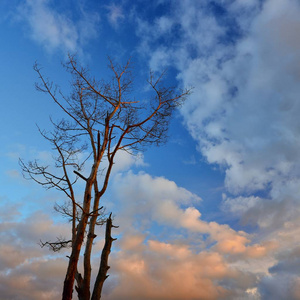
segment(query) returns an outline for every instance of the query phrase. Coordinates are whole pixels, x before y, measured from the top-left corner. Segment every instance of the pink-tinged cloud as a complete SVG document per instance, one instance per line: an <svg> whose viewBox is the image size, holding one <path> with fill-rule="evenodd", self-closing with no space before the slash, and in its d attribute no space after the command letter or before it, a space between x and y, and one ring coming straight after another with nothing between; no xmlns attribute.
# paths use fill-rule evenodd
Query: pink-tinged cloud
<svg viewBox="0 0 300 300"><path fill-rule="evenodd" d="M152 240L148 240L148 242L139 245L135 251L128 251L124 250L114 254L112 258L113 274L117 274L114 278L117 282L113 290L109 292L109 283L105 290L107 299L144 299L228 299L237 295L235 291L227 289L220 283L224 280L227 280L235 284L242 290L245 283L250 286L254 285L255 279L253 275L241 272L231 267L226 261L223 256L216 252L210 251L204 251L196 253L190 250L188 245L164 243Z"/></svg>
<svg viewBox="0 0 300 300"><path fill-rule="evenodd" d="M61 295L63 281L67 264L66 251L59 254L53 254L46 248L41 248L38 244L41 239L50 240L54 241L59 234L63 235L69 232L68 226L54 224L52 220L40 211L29 216L28 218L18 222L4 222L0 224L1 229L0 262L0 299L15 299L34 300L43 299L47 300L54 299L59 299Z"/></svg>

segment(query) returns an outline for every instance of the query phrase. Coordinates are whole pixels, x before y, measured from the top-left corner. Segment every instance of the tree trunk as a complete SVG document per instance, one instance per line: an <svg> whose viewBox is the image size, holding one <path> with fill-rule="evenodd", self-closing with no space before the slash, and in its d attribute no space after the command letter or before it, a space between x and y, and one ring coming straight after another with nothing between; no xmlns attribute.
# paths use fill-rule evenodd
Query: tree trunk
<svg viewBox="0 0 300 300"><path fill-rule="evenodd" d="M102 289L104 282L108 276L107 272L110 267L108 265L108 258L111 251L112 242L117 239L115 239L111 238L111 231L112 227L118 227L112 225L111 213L108 219L107 218L106 227L105 244L103 249L102 252L100 266L98 274L96 278L91 300L100 300L101 296Z"/></svg>
<svg viewBox="0 0 300 300"><path fill-rule="evenodd" d="M77 292L77 294L79 299L84 299L82 284L83 286L83 279L81 274L77 271L75 277L77 284L76 286L75 284L75 288Z"/></svg>
<svg viewBox="0 0 300 300"><path fill-rule="evenodd" d="M62 300L71 300L72 298L73 289L75 277L77 270L77 266L79 258L81 248L84 237L84 234L88 218L87 215L86 217L82 217L81 221L79 224L77 233L75 241L73 246L72 247L72 252L70 258L68 267L67 272L64 283L64 287L63 291Z"/></svg>
<svg viewBox="0 0 300 300"><path fill-rule="evenodd" d="M94 205L93 209L94 213L91 218L90 221L86 244L85 248L84 259L84 276L82 284L82 294L83 294L85 298L80 298L79 296L79 300L89 300L90 298L90 290L91 270L92 272L91 263L91 254L92 250L93 242L96 236L95 232L95 228L97 220L99 207L100 196L98 192L98 188L97 181L96 179L94 184L95 188L95 194Z"/></svg>
<svg viewBox="0 0 300 300"><path fill-rule="evenodd" d="M72 247L72 252L69 261L69 263L64 283L63 293L62 300L72 300L73 289L75 278L77 272L77 268L80 252L84 237L84 235L88 220L91 198L91 192L92 184L88 181L86 185L86 190L84 198L84 205L83 207L84 211L82 214L81 219L78 225L77 231L76 238Z"/></svg>

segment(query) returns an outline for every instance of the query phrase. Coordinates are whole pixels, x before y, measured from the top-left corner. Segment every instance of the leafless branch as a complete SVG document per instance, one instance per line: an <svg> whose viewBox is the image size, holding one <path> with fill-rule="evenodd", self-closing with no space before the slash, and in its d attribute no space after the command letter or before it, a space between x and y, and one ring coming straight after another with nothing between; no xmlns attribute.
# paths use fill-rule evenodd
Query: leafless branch
<svg viewBox="0 0 300 300"><path fill-rule="evenodd" d="M112 224L111 214L107 217L100 201L107 189L117 152L121 150L133 155L152 145L159 145L165 142L170 119L176 108L181 105L192 90L181 90L163 85L166 71L155 77L154 72L150 72L148 82L150 89L145 95L133 88L133 80L130 59L123 65L115 63L112 59L108 58L110 71L112 75L108 81L103 79L98 80L93 77L88 69L79 65L75 56L69 55L68 61L64 66L66 70L71 76L71 93L67 96L62 90L43 75L41 67L36 63L33 69L37 72L40 83L35 86L40 91L48 94L61 111L65 114L65 118L58 121L49 118L54 130L48 132L37 127L43 138L51 144L53 153L53 164L40 162L36 159L27 163L20 159L23 176L36 182L47 189L54 188L62 192L69 201L62 205L56 204L55 209L69 219L72 223L72 240L60 238L55 242L39 242L42 247L46 246L55 251L71 246L72 249L64 285L63 300L71 299L74 285L75 276L77 281L77 292L80 299L90 299L91 261L91 251L96 237L95 226L106 224L106 242L94 290L98 296L100 284L102 289L108 268L107 261L113 239L110 234L112 228L118 228ZM79 274L77 268L82 245L85 247L83 263L84 269L83 275ZM82 197L75 193L75 186L84 184L84 193L81 193ZM104 176L99 176L101 169Z"/></svg>
<svg viewBox="0 0 300 300"><path fill-rule="evenodd" d="M53 242L47 241L48 242L43 242L40 240L39 244L42 248L46 246L47 248L48 246L49 250L56 252L58 252L63 249L66 248L70 248L71 246L72 240L67 240L61 237L57 237L57 242Z"/></svg>

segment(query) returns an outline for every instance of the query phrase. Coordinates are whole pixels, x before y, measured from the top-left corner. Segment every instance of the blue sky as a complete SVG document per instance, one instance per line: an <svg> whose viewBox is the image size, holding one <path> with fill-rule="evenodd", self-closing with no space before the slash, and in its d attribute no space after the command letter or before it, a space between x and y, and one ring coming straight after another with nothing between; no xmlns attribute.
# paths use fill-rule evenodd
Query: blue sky
<svg viewBox="0 0 300 300"><path fill-rule="evenodd" d="M136 96L145 89L145 80L150 69L158 71L168 68L168 84L180 87L193 87L193 93L175 115L170 125L168 142L160 148L153 147L134 158L123 153L118 157L108 191L102 202L115 216L115 223L121 226L114 233L118 238L110 258L110 276L105 285L104 299L300 299L299 199L300 195L300 117L299 87L300 71L300 5L298 0L206 0L102 1L82 0L70 1L43 0L3 1L0 5L0 33L2 42L0 48L1 147L0 198L1 241L0 250L0 291L5 299L59 299L66 266L66 252L55 255L37 245L40 239L48 240L69 235L69 225L53 211L53 204L64 199L58 192L45 190L31 182L25 181L20 173L18 158L31 159L37 158L46 163L51 163L51 148L39 135L36 124L45 129L51 128L48 116L59 118L63 115L47 96L39 93L33 87L38 77L33 70L35 60L43 66L43 72L67 92L69 80L61 65L69 53L77 53L79 60L97 76L107 76L107 54L122 63L132 56L136 78ZM103 241L100 237L95 244L94 262L97 266Z"/></svg>

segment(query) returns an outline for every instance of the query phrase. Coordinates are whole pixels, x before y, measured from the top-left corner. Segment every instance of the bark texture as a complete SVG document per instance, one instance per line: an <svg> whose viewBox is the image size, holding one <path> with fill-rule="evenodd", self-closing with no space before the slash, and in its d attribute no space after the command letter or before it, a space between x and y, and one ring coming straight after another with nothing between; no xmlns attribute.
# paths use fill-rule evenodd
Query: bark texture
<svg viewBox="0 0 300 300"><path fill-rule="evenodd" d="M101 294L104 282L107 278L108 277L107 272L109 270L108 261L109 255L111 251L112 242L117 239L112 238L111 235L111 231L112 227L117 227L112 224L111 213L108 219L107 218L106 226L105 243L104 248L103 248L101 257L100 266L96 279L93 291L91 300L97 300L101 299Z"/></svg>

